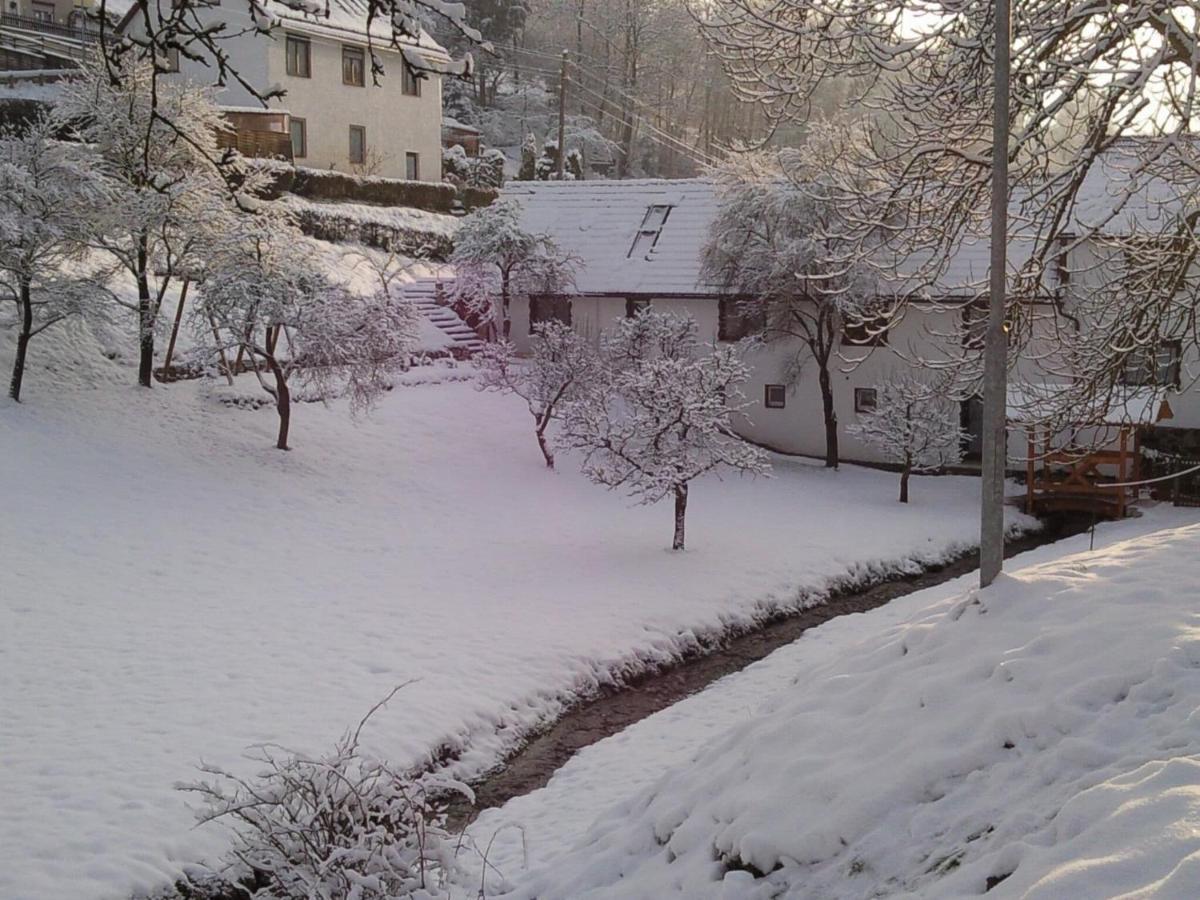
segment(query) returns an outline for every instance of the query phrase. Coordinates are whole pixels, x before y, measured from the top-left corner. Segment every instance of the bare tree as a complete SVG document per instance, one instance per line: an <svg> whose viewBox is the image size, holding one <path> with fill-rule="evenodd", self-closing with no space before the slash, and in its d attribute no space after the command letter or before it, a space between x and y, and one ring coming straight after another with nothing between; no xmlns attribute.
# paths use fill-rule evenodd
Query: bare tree
<svg viewBox="0 0 1200 900"><path fill-rule="evenodd" d="M764 474L770 469L765 451L745 442L733 431L732 420L747 404L740 388L749 374L735 346L704 347L698 342L695 320L646 309L634 318L621 320L613 331L601 337L601 374L584 394L567 405L560 437L561 446L584 451L583 472L593 481L613 489L624 489L641 503L650 505L670 495L674 500L673 550L685 549L685 523L690 483L711 470L728 468L741 473Z"/></svg>
<svg viewBox="0 0 1200 900"><path fill-rule="evenodd" d="M950 391L951 381L946 377L921 379L909 373L891 375L877 387L877 406L873 411L859 414L859 422L847 431L881 450L889 461L900 466L899 503L909 502L909 481L911 474L938 470L961 461L965 434L960 426L958 401Z"/></svg>
<svg viewBox="0 0 1200 900"><path fill-rule="evenodd" d="M814 141L803 150L735 157L716 173L719 207L703 250L704 271L736 305L726 313L728 319L739 318L749 331L769 343L794 348L792 371L797 376L809 360L816 366L825 433L825 465L835 469L839 464L838 426L832 377L847 324L855 329L862 343L861 358L892 323L892 302L879 300L874 270L846 256L842 231L847 227L824 176L826 159L860 132L828 130L824 144Z"/></svg>
<svg viewBox="0 0 1200 900"><path fill-rule="evenodd" d="M158 83L154 64L129 59L112 71L97 60L85 65L83 78L69 82L55 110L56 121L94 151L110 189L109 202L92 210L89 244L113 257L136 283L137 297L129 306L138 317L139 360L138 383L148 388L152 383L156 330L162 305L170 290L189 270L198 251L218 238L238 205L250 205L263 186L265 176L234 154L227 159L227 173L238 178L238 189L232 194L210 161L216 154L216 135L224 120L210 93L184 82Z"/></svg>
<svg viewBox="0 0 1200 900"><path fill-rule="evenodd" d="M1189 0L1063 3L1014 0L1009 159L1011 254L1007 319L1017 323L1030 319L1024 309L1040 301L1057 305L1051 325L1060 351L1045 364L1063 387L1060 408L1109 404L1119 390L1127 361L1172 338L1195 343L1197 297L1194 273L1197 249L1193 184L1200 169L1196 100L1200 47L1195 4ZM719 4L693 3L693 12L739 94L778 124L802 120L817 89L828 81L850 79L859 89L852 102L871 111L877 124L871 140L850 148L829 170L848 224L844 256L861 260L909 260L908 283L937 284L964 238L985 231L991 173L992 51L996 31L992 0L779 0L765 6L755 0L729 0ZM1009 361L1023 359L1031 333L1016 329ZM861 172L876 176L864 184Z"/></svg>
<svg viewBox="0 0 1200 900"><path fill-rule="evenodd" d="M456 271L455 298L484 321L489 341L508 340L511 330L511 303L514 298L535 295L561 295L573 289L577 258L561 250L550 236L527 231L521 221L520 207L514 201L502 200L475 212L465 219L456 234L455 247L450 260Z"/></svg>
<svg viewBox="0 0 1200 900"><path fill-rule="evenodd" d="M94 162L81 146L58 141L54 123L41 116L25 127L0 129L0 290L14 302L18 327L16 348L8 394L15 402L21 399L29 344L32 338L68 317L86 311L99 315L103 303L96 297L95 278L70 276L66 264L81 261L85 251L89 217L97 206L102 206L110 199Z"/></svg>
<svg viewBox="0 0 1200 900"><path fill-rule="evenodd" d="M559 417L563 407L587 389L596 374L598 362L594 348L568 325L555 321L535 325L530 360L518 359L514 346L508 342L489 344L475 360L480 369L480 389L513 394L524 400L534 421L536 438L547 467L553 469L556 462L546 433L550 423Z"/></svg>
<svg viewBox="0 0 1200 900"><path fill-rule="evenodd" d="M206 263L199 301L193 308L193 322L204 353L246 354L261 387L274 400L279 419L276 448L288 451L293 391L297 381L324 399L341 394L349 395L353 409L367 409L389 385L388 373L408 365L416 331L416 313L385 275L380 289L368 298L356 297L324 276L305 253L303 237L285 214L265 209L242 220L239 230Z"/></svg>

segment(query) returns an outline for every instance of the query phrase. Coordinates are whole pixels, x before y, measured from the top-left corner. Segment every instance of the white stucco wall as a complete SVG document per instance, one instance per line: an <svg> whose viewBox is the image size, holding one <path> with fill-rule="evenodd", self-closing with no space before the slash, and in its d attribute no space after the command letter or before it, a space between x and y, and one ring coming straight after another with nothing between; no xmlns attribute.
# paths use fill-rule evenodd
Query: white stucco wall
<svg viewBox="0 0 1200 900"><path fill-rule="evenodd" d="M364 171L349 162L349 127L355 125L366 128L369 174L398 178L406 177L406 152L416 152L419 157L419 180L436 182L441 180L441 77L432 74L422 80L420 97L403 94L401 55L375 47L386 71L375 85L368 71L363 87L342 84L342 43L311 37L311 78L287 76L284 35L277 35L267 56L268 80L283 87L288 94L276 104L287 109L292 116L306 120L308 156L296 162L315 168L331 168L342 172Z"/></svg>

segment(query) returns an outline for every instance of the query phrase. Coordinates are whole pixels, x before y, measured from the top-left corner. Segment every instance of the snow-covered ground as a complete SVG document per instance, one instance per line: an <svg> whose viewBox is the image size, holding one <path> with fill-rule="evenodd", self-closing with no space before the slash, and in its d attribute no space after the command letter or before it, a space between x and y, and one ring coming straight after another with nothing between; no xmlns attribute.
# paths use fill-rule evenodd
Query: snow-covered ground
<svg viewBox="0 0 1200 900"><path fill-rule="evenodd" d="M483 814L469 831L491 867L485 884L480 861L469 854L459 897L475 897L483 883L489 897L757 900L769 898L967 897L1077 898L1190 898L1200 896L1200 647L1195 600L1200 531L1195 512L1159 508L1143 519L1100 527L1094 553L1085 535L1020 556L996 585L980 593L972 575L904 598L872 612L833 620L750 668L578 754L541 790Z"/></svg>
<svg viewBox="0 0 1200 900"><path fill-rule="evenodd" d="M492 766L528 729L556 715L568 700L618 676L673 659L715 632L760 617L768 607L804 602L831 581L937 559L972 540L978 482L964 478L918 479L909 507L895 503L896 476L848 467L836 473L802 461L779 460L773 480L709 479L694 486L689 511L689 552L670 553L671 510L637 507L584 481L565 457L557 474L544 470L523 405L458 383L409 385L391 392L373 418L352 423L342 405L301 404L293 413L293 453L273 451L274 412L229 409L196 381L137 390L129 366L100 356L95 341L76 323L33 344L24 404L0 403L0 456L5 462L0 558L0 896L8 900L90 900L153 888L186 864L221 853L227 838L218 828L196 828L174 783L191 778L200 759L246 771L243 748L268 740L307 750L322 750L394 685L415 678L363 734L368 746L402 766L444 749L461 754L455 770L468 776ZM10 360L9 336L1 335L0 358Z"/></svg>

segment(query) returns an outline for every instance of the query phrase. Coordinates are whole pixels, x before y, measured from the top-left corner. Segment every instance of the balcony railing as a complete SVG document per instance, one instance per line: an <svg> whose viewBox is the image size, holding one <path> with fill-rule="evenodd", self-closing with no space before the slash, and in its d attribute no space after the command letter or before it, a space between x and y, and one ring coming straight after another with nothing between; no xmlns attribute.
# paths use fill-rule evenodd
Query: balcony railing
<svg viewBox="0 0 1200 900"><path fill-rule="evenodd" d="M241 130L217 132L217 144L221 149L230 148L238 150L242 155L248 157L293 160L291 137L286 133L266 131Z"/></svg>
<svg viewBox="0 0 1200 900"><path fill-rule="evenodd" d="M7 13L0 13L0 26L14 28L62 38L84 43L90 43L99 39L99 32L94 23L82 20L76 24L64 24L38 18Z"/></svg>

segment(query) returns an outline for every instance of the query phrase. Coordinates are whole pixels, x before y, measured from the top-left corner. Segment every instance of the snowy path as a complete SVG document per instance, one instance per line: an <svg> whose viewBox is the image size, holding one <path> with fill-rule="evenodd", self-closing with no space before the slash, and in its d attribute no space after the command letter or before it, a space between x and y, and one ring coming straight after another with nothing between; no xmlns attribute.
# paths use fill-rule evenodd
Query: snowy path
<svg viewBox="0 0 1200 900"><path fill-rule="evenodd" d="M487 878L480 855L462 854L466 869L453 895L459 900L477 897L482 884L491 898L513 889L523 898L531 887L542 900L560 900L583 893L588 884L611 886L594 892L596 897L648 900L670 893L691 896L682 886L687 878L696 890L696 865L678 867L681 873L665 877L645 866L649 878L637 879L642 860L663 855L662 847L639 848L633 821L671 778L684 779L710 747L736 743L737 733L751 734L763 710L802 700L813 691L796 677L857 657L950 600L975 586L977 576L972 574L899 599L866 614L839 617L759 662L577 754L542 789L482 813L469 830L472 847L487 853ZM1115 544L1196 521L1195 511L1158 509L1143 519L1098 527L1096 557ZM1009 562L1007 571L1016 572L1089 549L1086 533L1024 554ZM770 889L735 873L703 896L743 898L774 896ZM747 790L755 796L766 790L785 798L792 786L786 780L772 786L769 771L760 771ZM787 897L859 895L871 891L871 884L832 888L836 893L806 893L801 880ZM1103 897L1103 877L1088 881L1083 893L1046 893L1046 897ZM902 829L894 833L900 844L919 846L921 838ZM889 777L886 766L872 774L861 773L864 786ZM835 734L840 721L832 711L820 727ZM854 780L827 788L840 793L854 793ZM740 756L752 755L753 740L748 738ZM1148 830L1140 836L1153 846L1156 833ZM717 792L731 785L713 782L707 787ZM705 821L684 826L704 833ZM1061 861L1064 873L1072 872L1069 856ZM687 814L686 806L668 814L674 818ZM1040 763L1035 770L1050 778L1050 770ZM1030 707L1026 717L1041 716ZM568 883L575 893L562 893Z"/></svg>
<svg viewBox="0 0 1200 900"><path fill-rule="evenodd" d="M92 390L69 386L63 373L78 367L68 348L31 382L27 405L0 405L0 456L19 462L5 488L6 515L0 519L0 896L8 900L122 897L135 888L154 888L185 864L220 853L226 837L214 828L196 829L174 783L192 777L198 759L244 769L243 748L266 740L310 750L323 748L393 685L418 677L372 724L366 743L399 764L425 759L440 746L461 753L458 771L470 776L491 766L529 729L558 715L565 701L619 675L673 659L702 638L840 577L936 559L971 540L977 482L958 478L919 480L908 509L894 502L894 475L848 468L835 474L801 462L782 462L772 480L708 480L696 486L689 514L689 553L669 553L670 510L636 507L581 480L567 459L560 474L543 471L522 407L458 383L395 391L372 419L354 425L341 408L304 405L294 414L294 453L271 451L273 413L228 410L189 384L146 392L128 386L129 371L87 356ZM48 391L57 378L66 385L58 398Z"/></svg>

